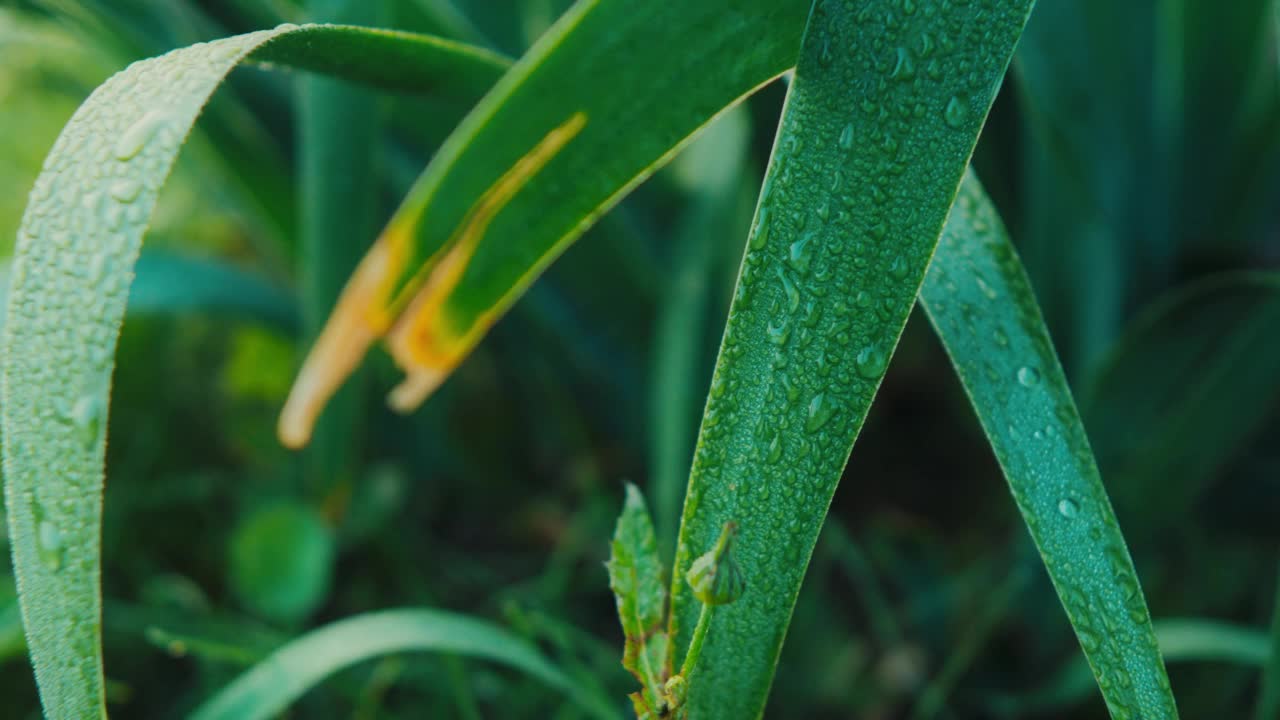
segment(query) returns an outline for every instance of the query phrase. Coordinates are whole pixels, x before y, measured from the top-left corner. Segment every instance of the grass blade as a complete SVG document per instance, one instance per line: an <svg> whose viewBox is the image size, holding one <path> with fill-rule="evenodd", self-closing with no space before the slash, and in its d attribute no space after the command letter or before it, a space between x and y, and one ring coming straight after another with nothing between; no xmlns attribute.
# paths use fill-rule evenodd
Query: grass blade
<svg viewBox="0 0 1280 720"><path fill-rule="evenodd" d="M115 345L128 294L128 280L158 193L183 140L210 94L233 67L249 57L395 86L465 93L478 78L493 75L502 63L486 54L432 38L332 26L284 26L185 49L133 65L107 82L80 108L61 134L32 193L19 234L4 331L2 410L6 501L15 570L29 647L47 718L99 718L105 713L101 657L100 538L105 422ZM343 50L341 57L326 55L326 48Z"/></svg>
<svg viewBox="0 0 1280 720"><path fill-rule="evenodd" d="M682 577L696 552L710 546L723 523L736 520L742 529L736 551L750 590L736 603L718 610L689 686L690 715L750 718L761 714L798 590L834 490L912 306L975 142L1032 4L1028 2L950 4L912 18L898 2L817 4L811 17L743 264L699 438L677 551L676 578ZM673 585L673 636L677 647L687 646L699 609L686 586Z"/></svg>
<svg viewBox="0 0 1280 720"><path fill-rule="evenodd" d="M192 720L251 720L274 717L314 685L343 668L382 655L407 652L443 652L495 661L522 670L552 687L565 691L594 717L612 720L618 716L615 710L577 694L571 680L530 645L497 626L466 616L436 610L402 609L369 613L342 620L305 634L287 644L232 682L192 714Z"/></svg>
<svg viewBox="0 0 1280 720"><path fill-rule="evenodd" d="M1177 712L1141 588L1062 371L1027 278L998 217L973 174L968 175L954 208L920 298L947 350L1003 470L1016 501L1114 717L1176 718Z"/></svg>

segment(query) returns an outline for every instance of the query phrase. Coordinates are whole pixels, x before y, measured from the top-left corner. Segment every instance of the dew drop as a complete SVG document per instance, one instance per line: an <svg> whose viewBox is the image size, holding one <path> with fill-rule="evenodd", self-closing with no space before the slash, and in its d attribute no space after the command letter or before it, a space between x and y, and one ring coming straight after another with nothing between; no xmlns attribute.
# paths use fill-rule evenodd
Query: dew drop
<svg viewBox="0 0 1280 720"><path fill-rule="evenodd" d="M824 67L830 66L834 59L834 57L830 45L830 37L823 36L819 59L820 64Z"/></svg>
<svg viewBox="0 0 1280 720"><path fill-rule="evenodd" d="M968 109L966 104L957 96L953 96L949 101L944 111L944 120L950 127L959 129L963 127L968 117Z"/></svg>
<svg viewBox="0 0 1280 720"><path fill-rule="evenodd" d="M770 340L774 344L780 346L786 343L790 335L791 330L790 324L784 321L780 325L776 326L771 321L766 329Z"/></svg>
<svg viewBox="0 0 1280 720"><path fill-rule="evenodd" d="M858 373L863 377L870 380L879 379L883 374L887 365L887 354L882 350L874 345L863 348L855 359L855 366Z"/></svg>
<svg viewBox="0 0 1280 720"><path fill-rule="evenodd" d="M764 248L767 244L769 237L770 224L769 215L769 208L765 207L760 210L755 232L751 237L750 244L750 248L754 250L759 250Z"/></svg>
<svg viewBox="0 0 1280 720"><path fill-rule="evenodd" d="M95 396L85 395L79 398L71 409L70 419L83 445L86 450L92 449L97 441L102 425L102 404Z"/></svg>
<svg viewBox="0 0 1280 720"><path fill-rule="evenodd" d="M909 267L907 262L903 256L899 255L894 257L889 268L889 272L892 277L897 280L904 280L907 276L909 271Z"/></svg>
<svg viewBox="0 0 1280 720"><path fill-rule="evenodd" d="M852 149L854 129L852 123L850 123L845 125L839 138L839 147L843 150L847 150Z"/></svg>
<svg viewBox="0 0 1280 720"><path fill-rule="evenodd" d="M794 283L781 268L778 268L778 275L782 282L785 295L787 299L787 304L789 312L794 312L799 307L800 299L800 294L798 289Z"/></svg>
<svg viewBox="0 0 1280 720"><path fill-rule="evenodd" d="M63 566L65 551L62 535L55 524L47 519L40 519L37 526L37 554L42 563L51 570L58 570Z"/></svg>
<svg viewBox="0 0 1280 720"><path fill-rule="evenodd" d="M996 290L990 286L982 276L975 276L976 283L982 294L990 300L994 300L998 297Z"/></svg>
<svg viewBox="0 0 1280 720"><path fill-rule="evenodd" d="M796 270L802 274L807 273L810 265L811 255L811 243L813 235L810 232L791 245L789 251L789 262Z"/></svg>
<svg viewBox="0 0 1280 720"><path fill-rule="evenodd" d="M831 419L836 411L836 404L823 393L819 393L813 397L808 406L808 412L805 427L807 432L813 432L819 429Z"/></svg>
<svg viewBox="0 0 1280 720"><path fill-rule="evenodd" d="M1068 498L1064 498L1059 501L1057 506L1060 514L1066 518L1072 518L1076 516L1079 510L1078 504L1074 501Z"/></svg>
<svg viewBox="0 0 1280 720"><path fill-rule="evenodd" d="M122 178L112 183L109 188L109 193L112 198L122 203L131 203L138 197L141 191L142 187L141 183L131 178Z"/></svg>
<svg viewBox="0 0 1280 720"><path fill-rule="evenodd" d="M1017 379L1019 383L1025 387L1031 388L1037 386L1040 381L1040 373L1036 369L1029 366L1022 366L1017 372Z"/></svg>
<svg viewBox="0 0 1280 720"><path fill-rule="evenodd" d="M1099 642L1097 637L1091 632L1084 630L1077 630L1077 635L1082 647L1086 652L1093 653L1099 648Z"/></svg>
<svg viewBox="0 0 1280 720"><path fill-rule="evenodd" d="M891 73L891 77L898 80L905 81L913 79L915 75L915 61L910 51L905 47L899 47L897 50L897 57L895 66Z"/></svg>
<svg viewBox="0 0 1280 720"><path fill-rule="evenodd" d="M160 129L168 125L172 119L171 115L166 111L153 109L148 111L120 135L114 147L114 156L121 161L126 161L136 157L155 136Z"/></svg>
<svg viewBox="0 0 1280 720"><path fill-rule="evenodd" d="M782 442L780 433L775 433L769 445L767 454L765 459L767 463L771 464L775 463L780 459L782 452Z"/></svg>

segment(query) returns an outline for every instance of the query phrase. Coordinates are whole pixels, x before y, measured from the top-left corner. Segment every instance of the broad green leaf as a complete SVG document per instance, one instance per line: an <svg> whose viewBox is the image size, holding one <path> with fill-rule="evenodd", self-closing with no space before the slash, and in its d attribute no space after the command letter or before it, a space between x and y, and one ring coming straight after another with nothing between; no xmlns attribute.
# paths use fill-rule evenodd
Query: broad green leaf
<svg viewBox="0 0 1280 720"><path fill-rule="evenodd" d="M1041 316L1029 282L999 218L973 174L969 174L960 192L921 294L922 302L953 362L1009 484L1010 489L1114 717L1176 718L1176 711L1145 600L1065 378Z"/></svg>
<svg viewBox="0 0 1280 720"><path fill-rule="evenodd" d="M623 665L642 684L642 691L632 695L638 715L649 714L655 716L659 708L663 706L662 695L663 684L672 671L667 662L668 639L665 630L667 611L666 575L659 557L654 528L642 495L634 485L627 484L626 497L611 546L611 558L607 565L611 588L614 594L625 639Z"/></svg>
<svg viewBox="0 0 1280 720"><path fill-rule="evenodd" d="M715 115L793 64L808 0L705 0L695 3L580 0L521 58L444 143L354 275L303 370L280 420L281 439L296 447L307 442L315 415L375 340L382 337L409 378L391 394L392 406L411 411L443 380L541 271L604 212L672 155Z"/></svg>
<svg viewBox="0 0 1280 720"><path fill-rule="evenodd" d="M562 671L550 663L532 646L503 629L481 620L444 611L421 609L397 609L369 613L342 620L307 633L286 644L238 678L191 714L192 720L253 720L275 717L309 689L343 668L383 655L410 652L440 652L495 661L516 668L565 693L592 717L613 720L618 716L614 709L582 694Z"/></svg>
<svg viewBox="0 0 1280 720"><path fill-rule="evenodd" d="M161 186L188 131L211 93L234 66L248 58L334 73L391 87L467 94L490 80L502 63L487 54L433 38L334 26L281 27L175 51L161 58L136 63L104 84L77 112L60 135L33 190L18 237L4 333L2 409L6 500L15 568L28 642L47 718L99 718L104 712L100 640L99 554L105 426L114 349L128 294L128 280Z"/></svg>
<svg viewBox="0 0 1280 720"><path fill-rule="evenodd" d="M694 553L710 545L723 522L734 520L742 528L735 550L749 589L738 602L717 610L700 659L689 679L689 715L746 718L760 717L799 587L834 490L912 306L980 130L1031 7L1031 2L912 4L821 2L814 8L786 106L727 325L696 452L677 551L677 578L689 568ZM679 582L673 586L672 633L677 649L688 643L700 605Z"/></svg>
<svg viewBox="0 0 1280 720"><path fill-rule="evenodd" d="M1112 480L1112 496L1122 510L1129 509L1145 536L1179 522L1223 467L1264 428L1280 403L1280 380L1274 371L1280 364L1280 273L1236 272L1205 278L1169 295L1139 316L1130 326L1084 392L1081 407L1096 444L1097 459Z"/></svg>
<svg viewBox="0 0 1280 720"><path fill-rule="evenodd" d="M187 257L161 251L143 251L134 268L135 276L130 289L126 314L167 314L198 313L260 323L287 334L296 334L299 323L296 301L287 290L251 273L224 262L212 259ZM3 324L9 284L10 263L0 263L0 328Z"/></svg>

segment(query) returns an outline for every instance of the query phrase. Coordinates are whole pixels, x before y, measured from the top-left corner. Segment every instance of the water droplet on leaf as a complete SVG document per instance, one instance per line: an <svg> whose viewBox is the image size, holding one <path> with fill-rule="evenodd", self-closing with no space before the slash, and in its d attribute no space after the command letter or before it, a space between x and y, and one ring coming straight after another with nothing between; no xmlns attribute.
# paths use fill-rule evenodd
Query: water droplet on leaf
<svg viewBox="0 0 1280 720"><path fill-rule="evenodd" d="M962 101L959 97L953 96L949 101L944 111L944 120L950 127L959 129L963 127L968 117L968 109L966 103Z"/></svg>
<svg viewBox="0 0 1280 720"><path fill-rule="evenodd" d="M1022 366L1017 372L1017 380L1022 385L1029 388L1037 386L1040 381L1040 374L1038 370L1029 366Z"/></svg>

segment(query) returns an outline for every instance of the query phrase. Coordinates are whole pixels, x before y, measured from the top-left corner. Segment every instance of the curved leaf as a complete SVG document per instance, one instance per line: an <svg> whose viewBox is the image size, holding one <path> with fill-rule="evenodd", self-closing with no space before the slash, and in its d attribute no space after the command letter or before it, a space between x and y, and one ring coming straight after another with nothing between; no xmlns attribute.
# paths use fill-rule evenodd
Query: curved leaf
<svg viewBox="0 0 1280 720"><path fill-rule="evenodd" d="M369 613L345 619L307 633L281 647L230 684L192 714L192 720L252 720L275 717L309 689L341 669L381 655L406 652L444 652L490 660L517 668L566 693L593 717L612 720L618 716L614 709L578 692L570 679L525 641L492 624L462 615L428 609L399 609Z"/></svg>
<svg viewBox="0 0 1280 720"><path fill-rule="evenodd" d="M18 237L4 334L2 408L6 494L15 569L29 647L47 717L83 719L104 715L100 638L99 553L105 420L115 344L128 293L128 280L160 188L187 133L211 93L230 70L247 57L331 72L389 87L464 92L500 71L503 62L494 56L433 38L336 26L281 27L182 49L160 58L139 62L109 80L78 110L59 137L32 192ZM344 50L341 59L326 53L334 47Z"/></svg>
<svg viewBox="0 0 1280 720"><path fill-rule="evenodd" d="M522 57L444 143L351 280L300 375L279 423L281 439L291 447L306 444L317 412L377 338L386 336L391 353L410 377L392 395L393 406L411 411L452 371L492 325L553 259L622 197L678 151L710 119L793 64L809 0L702 0L696 3L580 0Z"/></svg>
<svg viewBox="0 0 1280 720"><path fill-rule="evenodd" d="M922 302L953 362L1009 484L1016 501L1114 717L1175 718L1177 714L1141 587L1062 371L1029 282L997 214L974 176L969 174L953 209L921 295Z"/></svg>

